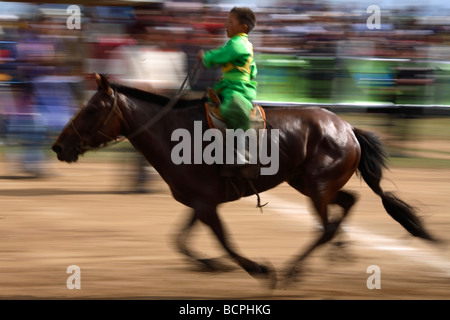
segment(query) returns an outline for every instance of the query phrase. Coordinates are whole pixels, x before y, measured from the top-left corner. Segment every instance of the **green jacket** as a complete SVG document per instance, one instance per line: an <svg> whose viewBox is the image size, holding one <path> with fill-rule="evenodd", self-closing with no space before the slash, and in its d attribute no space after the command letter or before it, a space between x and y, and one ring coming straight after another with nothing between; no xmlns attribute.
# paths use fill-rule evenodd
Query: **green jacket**
<svg viewBox="0 0 450 320"><path fill-rule="evenodd" d="M222 47L205 52L203 60L204 65L209 68L218 65L222 66L223 79L234 81L250 81L257 75L257 68L253 56L253 46L248 40L248 35L244 33L241 33L234 36Z"/></svg>

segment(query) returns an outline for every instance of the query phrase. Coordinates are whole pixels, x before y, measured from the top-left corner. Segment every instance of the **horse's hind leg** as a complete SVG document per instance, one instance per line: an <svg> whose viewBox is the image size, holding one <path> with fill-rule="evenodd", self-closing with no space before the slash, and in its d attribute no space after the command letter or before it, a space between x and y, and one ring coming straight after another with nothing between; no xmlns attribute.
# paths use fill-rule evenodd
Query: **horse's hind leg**
<svg viewBox="0 0 450 320"><path fill-rule="evenodd" d="M301 263L307 257L318 247L332 239L336 232L338 227L338 223L330 221L328 215L328 206L329 202L324 195L318 194L315 196L311 197L315 208L317 211L322 221L323 229L321 235L303 252L292 260L291 265L287 273L287 279L293 279L298 272L298 268Z"/></svg>
<svg viewBox="0 0 450 320"><path fill-rule="evenodd" d="M331 204L336 204L340 206L344 211L343 210L342 220L346 217L348 213L356 201L356 196L353 194L347 191L339 190L336 196L331 202Z"/></svg>
<svg viewBox="0 0 450 320"><path fill-rule="evenodd" d="M335 235L341 223L348 213L355 202L355 198L351 193L341 190L333 192L331 187L323 188L321 193L318 188L314 188L315 192L307 193L304 189L304 185L299 181L292 180L288 183L297 190L310 196L314 206L321 220L323 228L321 234L306 250L296 257L294 259L287 274L288 279L292 278L297 274L299 265L318 247L330 241ZM328 204L337 204L343 208L343 213L341 217L333 221L330 220L328 210Z"/></svg>
<svg viewBox="0 0 450 320"><path fill-rule="evenodd" d="M337 194L333 201L332 200L331 204L335 204L341 207L343 210L341 218L335 221L336 225L337 223L337 229L343 220L347 217L350 210L356 202L356 196L353 194L347 191L340 190ZM342 249L343 247L344 242L336 240L334 244L338 247ZM339 230L339 232L336 236L335 238L340 236L342 231L343 230Z"/></svg>
<svg viewBox="0 0 450 320"><path fill-rule="evenodd" d="M316 192L311 198L315 208L317 211L321 220L323 228L322 233L307 249L293 260L287 275L287 279L292 279L297 274L299 265L303 262L305 258L311 254L316 248L330 241L335 235L340 225L356 201L355 195L345 191L340 190L335 192L335 196L330 197L330 192ZM341 217L331 221L328 214L328 204L336 204L343 208L343 213ZM290 180L289 184L299 191L303 193L303 185Z"/></svg>
<svg viewBox="0 0 450 320"><path fill-rule="evenodd" d="M334 199L329 203L331 204L335 204L341 207L343 210L342 216L334 221L339 226L342 222L347 216L350 210L356 202L356 196L353 194L347 191L339 190L336 195Z"/></svg>

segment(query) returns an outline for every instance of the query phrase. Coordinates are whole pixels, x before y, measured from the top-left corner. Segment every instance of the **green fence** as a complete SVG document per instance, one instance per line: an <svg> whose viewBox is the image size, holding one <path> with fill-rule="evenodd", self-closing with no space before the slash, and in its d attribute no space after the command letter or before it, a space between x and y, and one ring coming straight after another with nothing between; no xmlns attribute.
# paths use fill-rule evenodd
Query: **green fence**
<svg viewBox="0 0 450 320"><path fill-rule="evenodd" d="M258 66L258 100L280 102L335 103L378 103L444 105L450 105L450 66L447 62L416 61L405 59L352 58L320 57L302 57L290 55L274 54L256 54L255 58Z"/></svg>

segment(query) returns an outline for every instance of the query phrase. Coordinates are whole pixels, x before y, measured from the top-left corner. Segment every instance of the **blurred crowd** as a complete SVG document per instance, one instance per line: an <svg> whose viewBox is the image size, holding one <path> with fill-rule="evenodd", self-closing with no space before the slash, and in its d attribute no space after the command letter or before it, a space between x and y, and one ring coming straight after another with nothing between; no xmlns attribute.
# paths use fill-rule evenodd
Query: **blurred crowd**
<svg viewBox="0 0 450 320"><path fill-rule="evenodd" d="M0 92L1 142L11 163L34 175L39 175L46 156L48 146L78 108L96 90L93 72L106 73L114 80L147 90L168 94L177 89L193 64L198 50L219 47L226 39L224 25L228 12L235 4L220 1L186 2L171 1L141 2L123 2L100 6L88 5L80 6L80 28L68 29L67 20L74 13L66 11L69 5L0 2ZM350 2L341 2L337 5L330 1L264 1L249 5L257 15L258 26L250 35L258 65L259 98L283 101L330 102L380 100L386 102L399 103L420 98L420 102L445 104L450 101L447 91L441 89L450 84L450 76L447 72L450 59L450 22L444 8L437 14L426 11L426 5L419 7L392 8L380 7L380 29L369 29L367 6ZM220 76L220 69L204 70L191 92L200 94Z"/></svg>

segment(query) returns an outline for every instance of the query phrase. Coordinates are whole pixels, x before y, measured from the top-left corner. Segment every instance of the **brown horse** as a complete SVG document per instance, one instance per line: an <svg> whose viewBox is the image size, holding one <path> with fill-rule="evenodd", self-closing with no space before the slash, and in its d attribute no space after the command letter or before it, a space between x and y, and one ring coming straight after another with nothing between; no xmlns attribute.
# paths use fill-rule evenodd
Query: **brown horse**
<svg viewBox="0 0 450 320"><path fill-rule="evenodd" d="M331 112L320 108L298 108L278 107L265 110L269 126L267 133L270 139L272 130L278 129L279 135L278 145L279 159L278 171L271 175L261 175L253 181L254 188L245 180L238 177L226 178L220 175L220 164L175 164L171 158L171 151L177 145L170 137L175 130L182 128L194 134L194 122L201 121L204 132L208 127L203 100L178 100L172 109L162 112L171 100L166 97L109 82L104 76L96 74L98 90L86 105L74 117L63 130L52 147L59 160L69 162L77 161L79 155L89 150L101 147L120 136L125 136L159 173L169 186L174 198L194 211L177 237L178 247L182 253L212 267L213 260L196 259L186 246L186 240L194 224L199 221L209 226L231 258L251 275L268 279L275 285L275 274L272 268L255 262L239 254L229 241L216 209L218 205L273 188L284 181L294 188L311 199L323 225L323 233L306 250L295 258L287 271L288 279L296 273L301 262L316 248L332 239L341 223L355 203L355 196L341 189L357 170L369 186L381 198L386 211L408 231L413 235L429 240L433 240L411 207L391 193L382 191L380 182L385 165L386 153L378 138L372 133L355 128ZM334 203L344 209L341 218L332 222L328 215L328 206ZM198 150L193 147L191 154Z"/></svg>

